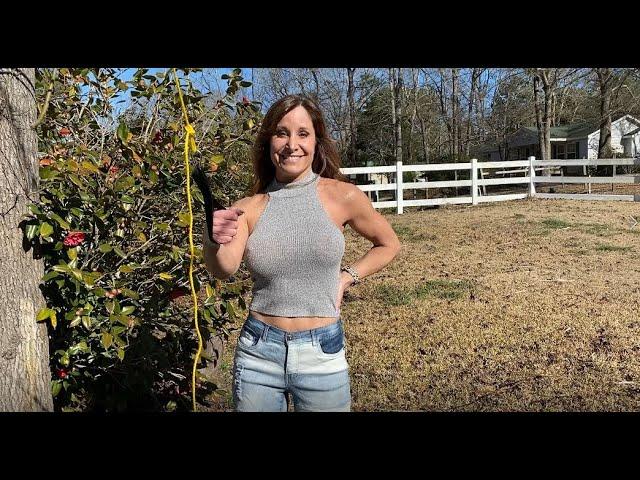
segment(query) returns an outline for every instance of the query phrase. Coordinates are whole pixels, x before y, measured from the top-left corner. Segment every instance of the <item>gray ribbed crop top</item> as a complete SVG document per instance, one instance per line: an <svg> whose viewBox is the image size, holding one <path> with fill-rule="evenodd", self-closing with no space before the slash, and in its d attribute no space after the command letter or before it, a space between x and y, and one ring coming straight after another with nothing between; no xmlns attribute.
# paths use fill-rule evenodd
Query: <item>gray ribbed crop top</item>
<svg viewBox="0 0 640 480"><path fill-rule="evenodd" d="M279 183L274 179L266 190L269 200L246 243L245 261L253 279L253 296L250 309L264 314L287 317L335 317L339 315L337 304L341 261L344 253L345 242L343 234L327 214L318 196L317 187L320 176L310 170L304 178L288 184Z"/></svg>

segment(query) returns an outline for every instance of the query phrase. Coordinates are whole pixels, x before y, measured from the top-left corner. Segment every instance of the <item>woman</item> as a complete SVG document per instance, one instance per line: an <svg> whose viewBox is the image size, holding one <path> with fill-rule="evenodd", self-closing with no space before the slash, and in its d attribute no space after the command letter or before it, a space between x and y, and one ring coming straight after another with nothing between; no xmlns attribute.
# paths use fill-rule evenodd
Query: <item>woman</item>
<svg viewBox="0 0 640 480"><path fill-rule="evenodd" d="M313 101L304 96L289 95L273 104L264 118L253 149L253 164L256 180L250 196L237 201L230 209L214 211L212 243L206 230L204 237L204 256L207 267L217 278L225 279L234 274L244 259L254 281L253 294L248 317L240 333L234 361L233 395L236 411L287 411L290 392L296 411L350 411L350 384L344 346L344 336L339 307L345 290L365 277L380 270L398 254L400 243L391 226L372 206L368 198L358 187L347 182L339 171L339 155L329 136L322 113ZM343 228L348 224L355 231L372 242L374 246L353 265L340 268L344 250Z"/></svg>

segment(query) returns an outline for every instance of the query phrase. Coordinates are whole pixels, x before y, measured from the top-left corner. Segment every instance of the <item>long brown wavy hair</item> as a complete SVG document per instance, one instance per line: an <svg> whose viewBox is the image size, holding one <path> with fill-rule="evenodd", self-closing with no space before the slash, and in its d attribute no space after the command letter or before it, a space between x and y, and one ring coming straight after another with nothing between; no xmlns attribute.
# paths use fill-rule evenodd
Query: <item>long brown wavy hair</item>
<svg viewBox="0 0 640 480"><path fill-rule="evenodd" d="M334 141L329 136L325 120L321 110L313 100L303 95L287 95L274 103L267 112L263 120L252 149L252 160L254 172L254 183L251 189L251 194L264 192L275 176L275 167L271 161L270 148L271 138L275 133L278 122L289 112L299 106L304 107L311 117L316 137L316 144L312 167L313 172L320 174L321 176L347 182L349 181L340 171L340 157Z"/></svg>

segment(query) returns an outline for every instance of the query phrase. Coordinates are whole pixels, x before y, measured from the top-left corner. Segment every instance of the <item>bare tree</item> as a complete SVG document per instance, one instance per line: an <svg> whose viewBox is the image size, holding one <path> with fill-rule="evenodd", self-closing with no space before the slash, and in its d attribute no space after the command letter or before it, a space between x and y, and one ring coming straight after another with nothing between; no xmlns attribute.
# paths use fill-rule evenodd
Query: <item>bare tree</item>
<svg viewBox="0 0 640 480"><path fill-rule="evenodd" d="M580 78L581 73L581 69L560 69L539 68L535 69L530 69L529 72L533 80L534 100L534 104L541 154L543 159L551 159L551 151L550 130L554 123L556 116L558 90L562 91L566 87L570 86Z"/></svg>
<svg viewBox="0 0 640 480"><path fill-rule="evenodd" d="M551 139L550 131L553 115L553 104L555 101L555 91L558 81L558 69L540 68L534 70L533 76L534 90L534 104L536 111L536 118L540 147L542 158L546 160L551 158ZM540 88L542 88L543 96L539 94Z"/></svg>
<svg viewBox="0 0 640 480"><path fill-rule="evenodd" d="M451 91L451 110L452 114L451 118L452 124L452 152L454 161L458 160L459 152L459 71L456 67L451 70L451 82L452 86Z"/></svg>
<svg viewBox="0 0 640 480"><path fill-rule="evenodd" d="M595 71L597 76L600 93L600 132L598 150L598 158L611 158L612 154L611 141L611 125L612 121L611 114L611 106L612 86L613 74L611 68L596 68Z"/></svg>
<svg viewBox="0 0 640 480"><path fill-rule="evenodd" d="M402 94L403 86L402 73L401 69L390 68L389 73L391 96L392 124L394 135L394 147L395 157L397 161L403 161L402 152Z"/></svg>
<svg viewBox="0 0 640 480"><path fill-rule="evenodd" d="M425 163L430 163L429 132L429 125L426 117L428 115L430 104L427 108L423 108L423 103L425 104L428 102L422 102L422 98L427 96L419 96L416 94L414 98L415 106L416 107L414 111L419 123L423 153ZM419 71L416 75L419 76ZM416 87L416 91L418 91Z"/></svg>
<svg viewBox="0 0 640 480"><path fill-rule="evenodd" d="M549 138L548 118L545 120L540 100L540 92L541 76L534 72L533 78L534 104L539 145L542 159L546 160L550 158L550 147L547 149L547 138Z"/></svg>
<svg viewBox="0 0 640 480"><path fill-rule="evenodd" d="M471 84L469 94L468 102L467 123L465 145L465 154L468 158L470 154L470 148L472 132L472 123L473 111L475 100L475 96L477 88L478 80L482 73L483 69L477 68L473 68L471 75Z"/></svg>
<svg viewBox="0 0 640 480"><path fill-rule="evenodd" d="M53 405L50 384L49 352L46 325L36 323L36 315L44 302L38 286L43 273L43 264L23 248L23 235L18 225L27 211L27 204L35 200L38 188L37 140L33 126L37 118L34 85L35 69L11 69L0 71L0 247L3 259L0 263L0 365L0 411L52 411Z"/></svg>
<svg viewBox="0 0 640 480"><path fill-rule="evenodd" d="M411 96L412 100L411 111L411 115L409 125L408 139L407 162L411 164L414 157L413 149L413 136L415 129L418 110L419 90L418 77L419 69L410 69L411 85Z"/></svg>
<svg viewBox="0 0 640 480"><path fill-rule="evenodd" d="M626 69L622 71L616 71L611 68L594 68L599 89L599 119L600 133L598 149L598 158L611 158L613 155L611 144L611 137L612 115L618 112L617 100L622 87L632 71L631 69Z"/></svg>
<svg viewBox="0 0 640 480"><path fill-rule="evenodd" d="M350 127L349 132L349 147L348 158L351 166L356 166L356 144L357 140L356 117L355 92L355 85L354 80L355 68L347 68L348 87L347 92L349 111L349 123Z"/></svg>

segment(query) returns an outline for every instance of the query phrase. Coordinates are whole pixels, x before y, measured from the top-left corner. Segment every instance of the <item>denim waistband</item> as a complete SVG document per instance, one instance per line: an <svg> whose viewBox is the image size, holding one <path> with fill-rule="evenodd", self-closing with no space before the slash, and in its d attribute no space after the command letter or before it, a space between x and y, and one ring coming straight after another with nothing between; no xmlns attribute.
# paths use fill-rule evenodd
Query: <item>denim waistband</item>
<svg viewBox="0 0 640 480"><path fill-rule="evenodd" d="M334 335L343 330L342 321L339 316L335 323L309 330L305 330L292 332L288 332L277 327L265 323L249 314L242 328L247 329L255 336L267 340L279 342L300 341L309 341L314 343L320 338Z"/></svg>

